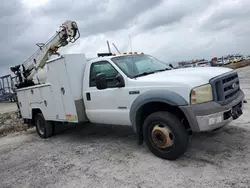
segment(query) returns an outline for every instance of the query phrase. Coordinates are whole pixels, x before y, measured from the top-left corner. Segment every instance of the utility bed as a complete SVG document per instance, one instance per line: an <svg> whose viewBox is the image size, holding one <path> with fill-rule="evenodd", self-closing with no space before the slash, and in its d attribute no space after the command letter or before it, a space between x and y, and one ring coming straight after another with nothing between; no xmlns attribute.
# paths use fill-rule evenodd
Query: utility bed
<svg viewBox="0 0 250 188"><path fill-rule="evenodd" d="M84 54L69 54L52 59L48 61L47 68L47 80L45 84L41 84L17 90L17 94L20 108L21 114L24 119L32 119L34 111L39 110L43 113L44 117L48 120L54 121L69 122L83 122L88 121L85 113L85 109L82 97L82 83L84 68L84 63L86 63L86 59Z"/></svg>

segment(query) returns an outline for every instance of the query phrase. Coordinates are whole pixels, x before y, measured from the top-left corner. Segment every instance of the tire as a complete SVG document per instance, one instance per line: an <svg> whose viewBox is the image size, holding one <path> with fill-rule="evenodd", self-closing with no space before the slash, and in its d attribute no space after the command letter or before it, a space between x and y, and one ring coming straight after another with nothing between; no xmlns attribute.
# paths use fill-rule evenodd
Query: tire
<svg viewBox="0 0 250 188"><path fill-rule="evenodd" d="M143 126L143 136L146 143L150 151L156 156L163 159L172 160L176 160L184 154L188 148L189 144L189 136L182 123L176 116L171 113L164 111L161 111L150 114L145 120Z"/></svg>
<svg viewBox="0 0 250 188"><path fill-rule="evenodd" d="M43 115L42 113L38 113L37 115L36 113L35 120L35 125L37 134L42 138L48 138L52 136L53 132L53 124L50 122L45 120Z"/></svg>

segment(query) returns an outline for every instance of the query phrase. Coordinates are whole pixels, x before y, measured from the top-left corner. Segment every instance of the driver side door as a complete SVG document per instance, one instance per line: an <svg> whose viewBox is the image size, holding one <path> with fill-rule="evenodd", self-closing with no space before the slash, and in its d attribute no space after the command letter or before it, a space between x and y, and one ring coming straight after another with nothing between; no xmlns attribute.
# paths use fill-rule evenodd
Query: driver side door
<svg viewBox="0 0 250 188"><path fill-rule="evenodd" d="M115 78L119 73L110 62L106 61L101 61L93 63L90 67L89 82L89 86L86 92L85 97L86 113L90 121L94 123L114 124L119 125L130 125L129 112L128 107L129 103L128 96L128 92L125 83L125 87L120 87L116 86L118 82ZM97 90L96 85L95 76L99 73L103 73L106 75L108 88L101 90Z"/></svg>

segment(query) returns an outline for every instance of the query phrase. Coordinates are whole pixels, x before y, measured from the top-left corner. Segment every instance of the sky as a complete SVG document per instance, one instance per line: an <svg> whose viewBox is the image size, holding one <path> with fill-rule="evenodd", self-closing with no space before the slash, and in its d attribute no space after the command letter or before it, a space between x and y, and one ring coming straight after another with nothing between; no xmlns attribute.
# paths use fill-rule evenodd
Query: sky
<svg viewBox="0 0 250 188"><path fill-rule="evenodd" d="M75 21L78 25L82 37L74 43L60 49L60 53L85 53L87 57L95 57L98 52L107 52L107 39L110 43L112 52L117 53L111 43L116 44L120 51L125 52L130 52L129 34L131 38L132 51L143 52L154 56L164 61L169 62L203 58L208 59L232 53L250 54L250 0L189 0L185 1L181 0L92 0L9 0L2 2L1 6L0 17L1 30L0 37L1 44L0 49L0 75L10 73L9 68L11 66L21 64L34 53L37 49L36 43L44 43L58 31L59 27L64 21L69 20Z"/></svg>

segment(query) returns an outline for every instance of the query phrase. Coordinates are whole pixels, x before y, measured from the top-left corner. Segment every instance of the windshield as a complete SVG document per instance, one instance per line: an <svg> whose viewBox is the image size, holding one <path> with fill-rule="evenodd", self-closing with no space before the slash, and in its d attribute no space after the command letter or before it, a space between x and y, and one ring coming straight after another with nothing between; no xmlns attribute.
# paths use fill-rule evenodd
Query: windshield
<svg viewBox="0 0 250 188"><path fill-rule="evenodd" d="M148 55L141 54L139 55L129 55L125 56L115 57L111 59L128 77L133 78L140 76L141 76L154 73L160 71L169 70L171 69L169 65L153 57Z"/></svg>

